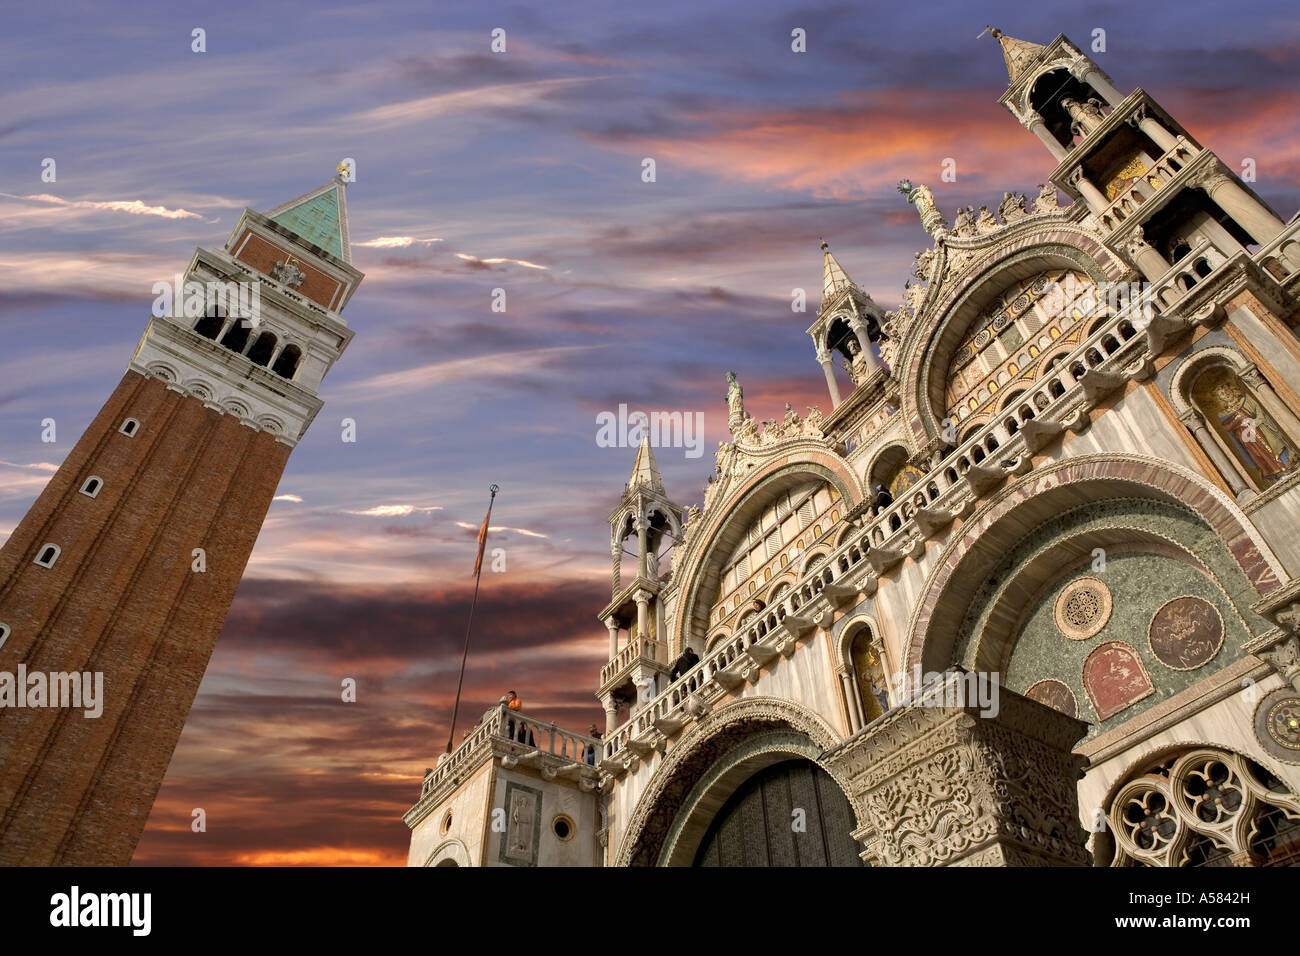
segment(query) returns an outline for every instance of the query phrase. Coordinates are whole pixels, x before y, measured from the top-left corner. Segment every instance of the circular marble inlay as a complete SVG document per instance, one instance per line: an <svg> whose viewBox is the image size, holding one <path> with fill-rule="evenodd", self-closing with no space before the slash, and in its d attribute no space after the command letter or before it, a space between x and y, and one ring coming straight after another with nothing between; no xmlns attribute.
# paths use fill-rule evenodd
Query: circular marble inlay
<svg viewBox="0 0 1300 956"><path fill-rule="evenodd" d="M1148 636L1151 650L1155 657L1167 666L1176 670L1191 670L1203 666L1216 656L1224 640L1224 621L1216 606L1204 598L1193 595L1184 595L1168 601L1157 610L1150 623Z"/></svg>
<svg viewBox="0 0 1300 956"><path fill-rule="evenodd" d="M1091 577L1082 577L1071 582L1059 593L1054 610L1055 623L1064 636L1072 640L1081 640L1089 638L1101 631L1109 619L1112 609L1112 597L1108 587L1098 579Z"/></svg>
<svg viewBox="0 0 1300 956"><path fill-rule="evenodd" d="M1068 686L1059 680L1049 678L1037 682L1026 691L1025 696L1055 709L1069 716L1078 717L1078 708L1075 696Z"/></svg>
<svg viewBox="0 0 1300 956"><path fill-rule="evenodd" d="M1262 700L1256 710L1255 721L1256 736L1270 754L1288 763L1300 763L1300 697L1289 686L1274 691Z"/></svg>

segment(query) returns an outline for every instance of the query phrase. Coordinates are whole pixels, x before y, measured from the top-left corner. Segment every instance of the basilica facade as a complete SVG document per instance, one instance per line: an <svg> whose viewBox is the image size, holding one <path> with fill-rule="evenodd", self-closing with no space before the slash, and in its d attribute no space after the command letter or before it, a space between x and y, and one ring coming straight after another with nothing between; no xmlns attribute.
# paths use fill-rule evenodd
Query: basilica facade
<svg viewBox="0 0 1300 956"><path fill-rule="evenodd" d="M1010 78L1000 102L1056 164L1039 188L945 216L927 185L899 183L926 240L897 310L882 309L823 244L823 300L809 332L830 405L760 423L746 410L742 383L728 375L726 402L732 442L721 444L701 508L670 498L647 441L611 518L611 600L600 613L610 652L594 689L607 714L600 736L567 731L504 708L490 711L459 747L426 773L418 802L407 814L411 865L937 865L1278 866L1300 861L1300 579L1300 218L1286 222L1141 88L1126 94L1064 35L1044 46L995 32Z"/></svg>

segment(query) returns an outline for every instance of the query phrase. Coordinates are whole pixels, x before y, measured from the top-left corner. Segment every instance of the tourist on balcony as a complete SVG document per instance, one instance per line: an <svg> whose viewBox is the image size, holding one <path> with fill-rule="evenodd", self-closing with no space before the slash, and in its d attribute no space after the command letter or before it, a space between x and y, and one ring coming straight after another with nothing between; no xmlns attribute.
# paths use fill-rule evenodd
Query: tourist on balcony
<svg viewBox="0 0 1300 956"><path fill-rule="evenodd" d="M881 511L889 507L893 502L893 497L883 484L877 483L875 486L875 505L873 515L879 515Z"/></svg>
<svg viewBox="0 0 1300 956"><path fill-rule="evenodd" d="M687 647L683 654L675 661L670 673L670 681L674 681L689 671L699 662L699 657L693 648Z"/></svg>
<svg viewBox="0 0 1300 956"><path fill-rule="evenodd" d="M588 765L595 766L597 759L597 746L589 743L586 747L585 760ZM600 742L602 735L594 723L589 726L588 735Z"/></svg>

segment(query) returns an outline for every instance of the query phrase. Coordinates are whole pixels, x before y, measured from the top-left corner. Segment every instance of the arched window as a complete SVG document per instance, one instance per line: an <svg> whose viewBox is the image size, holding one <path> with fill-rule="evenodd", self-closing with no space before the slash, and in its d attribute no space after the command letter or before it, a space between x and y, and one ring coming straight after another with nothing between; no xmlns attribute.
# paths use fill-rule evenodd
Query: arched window
<svg viewBox="0 0 1300 956"><path fill-rule="evenodd" d="M96 497L102 486L102 480L97 476L90 476L85 481L81 487L79 492L92 498Z"/></svg>
<svg viewBox="0 0 1300 956"><path fill-rule="evenodd" d="M212 340L216 340L225 322L224 316L214 310L213 313L200 318L196 323L194 329L199 335Z"/></svg>
<svg viewBox="0 0 1300 956"><path fill-rule="evenodd" d="M131 418L126 418L123 422L119 429L119 432L129 437L133 437L137 433L139 426L138 420Z"/></svg>
<svg viewBox="0 0 1300 956"><path fill-rule="evenodd" d="M276 360L272 368L273 373L291 380L296 372L301 355L301 350L295 345L290 344L285 346Z"/></svg>
<svg viewBox="0 0 1300 956"><path fill-rule="evenodd" d="M47 568L52 568L57 560L61 552L59 546L48 543L39 549L37 556L34 560L34 563Z"/></svg>
<svg viewBox="0 0 1300 956"><path fill-rule="evenodd" d="M960 409L976 410L997 393L1000 382L1008 382L1021 370L1025 343L1041 336L1043 328L1048 328L1053 336L1070 332L1087 322L1100 322L1094 283L1086 274L1079 271L1055 268L1013 282L990 297L982 312L971 320L953 354L947 373L945 401L947 416L958 419Z"/></svg>
<svg viewBox="0 0 1300 956"><path fill-rule="evenodd" d="M234 351L242 353L248 342L250 335L250 327L247 320L235 320L221 341L221 345Z"/></svg>
<svg viewBox="0 0 1300 956"><path fill-rule="evenodd" d="M268 331L264 331L258 337L247 353L249 360L255 364L263 367L267 366L274 352L277 341L276 335Z"/></svg>
<svg viewBox="0 0 1300 956"><path fill-rule="evenodd" d="M862 627L854 637L850 647L850 657L861 724L865 726L886 713L890 708L883 665L881 660L879 643L875 641L870 627Z"/></svg>
<svg viewBox="0 0 1300 956"><path fill-rule="evenodd" d="M0 622L0 648L2 648L11 632L10 627L6 624Z"/></svg>

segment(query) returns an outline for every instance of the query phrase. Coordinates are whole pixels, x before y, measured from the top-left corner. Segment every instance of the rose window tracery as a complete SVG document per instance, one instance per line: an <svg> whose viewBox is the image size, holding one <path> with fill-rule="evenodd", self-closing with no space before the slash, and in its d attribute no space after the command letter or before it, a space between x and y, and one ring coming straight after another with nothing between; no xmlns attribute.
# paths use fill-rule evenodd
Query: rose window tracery
<svg viewBox="0 0 1300 956"><path fill-rule="evenodd" d="M1200 748L1164 760L1128 781L1116 794L1106 816L1115 843L1111 866L1290 865L1300 862L1300 798L1262 766L1239 754L1211 748Z"/></svg>

